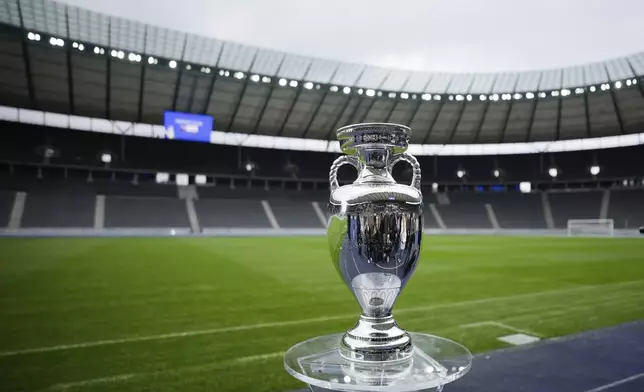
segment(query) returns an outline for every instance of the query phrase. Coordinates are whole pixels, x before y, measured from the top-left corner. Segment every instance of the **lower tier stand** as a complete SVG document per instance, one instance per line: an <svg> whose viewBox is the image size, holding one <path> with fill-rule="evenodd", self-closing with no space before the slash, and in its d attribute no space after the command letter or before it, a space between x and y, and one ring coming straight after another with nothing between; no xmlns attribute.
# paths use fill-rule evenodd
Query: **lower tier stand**
<svg viewBox="0 0 644 392"><path fill-rule="evenodd" d="M335 334L318 337L299 343L288 350L284 358L284 365L289 374L306 383L313 392L322 391L391 391L400 392L423 391L441 391L444 385L464 376L469 371L473 357L465 347L448 339L421 333L410 333L414 347L413 356L409 359L390 362L368 362L349 360L340 355L340 344L343 334Z"/></svg>

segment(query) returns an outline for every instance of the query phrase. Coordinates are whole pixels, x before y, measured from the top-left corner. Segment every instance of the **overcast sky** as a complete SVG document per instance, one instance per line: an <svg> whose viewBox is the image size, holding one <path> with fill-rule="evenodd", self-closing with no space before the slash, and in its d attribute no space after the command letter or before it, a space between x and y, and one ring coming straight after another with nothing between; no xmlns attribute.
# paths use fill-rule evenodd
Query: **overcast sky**
<svg viewBox="0 0 644 392"><path fill-rule="evenodd" d="M63 0L68 3L105 13L193 33L290 52L332 59L417 70L460 72L485 72L552 68L608 59L644 50L644 0L314 0L67 0Z"/></svg>

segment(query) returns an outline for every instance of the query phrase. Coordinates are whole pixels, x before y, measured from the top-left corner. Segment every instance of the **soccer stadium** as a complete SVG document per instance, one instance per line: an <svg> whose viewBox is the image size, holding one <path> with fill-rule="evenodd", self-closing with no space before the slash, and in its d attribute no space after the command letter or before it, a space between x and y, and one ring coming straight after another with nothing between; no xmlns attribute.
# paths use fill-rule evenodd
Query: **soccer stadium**
<svg viewBox="0 0 644 392"><path fill-rule="evenodd" d="M444 388L448 391L644 391L644 89L644 52L561 68L493 73L427 72L331 60L222 40L110 15L51 0L0 0L0 391L299 391L307 386L284 371L284 352L299 342L318 336L345 332L355 324L361 309L331 263L327 238L330 166L343 154L335 130L350 124L397 123L411 128L408 151L420 163L424 237L418 268L392 312L405 330L449 338L468 348L474 356L470 373ZM392 171L396 182L407 185L418 177L412 166L401 162ZM347 165L338 170L339 186L353 184L357 171Z"/></svg>

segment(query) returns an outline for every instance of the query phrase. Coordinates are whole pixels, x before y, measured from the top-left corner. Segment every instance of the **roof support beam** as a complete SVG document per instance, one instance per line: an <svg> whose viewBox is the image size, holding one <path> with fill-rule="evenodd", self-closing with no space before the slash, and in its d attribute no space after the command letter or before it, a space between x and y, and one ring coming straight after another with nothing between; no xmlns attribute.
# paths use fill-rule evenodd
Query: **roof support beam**
<svg viewBox="0 0 644 392"><path fill-rule="evenodd" d="M399 95L398 95L395 102L385 119L385 123L389 123L394 112L400 102L398 98ZM412 75L410 71L409 75L403 84L401 88L402 92L403 91L405 90L410 79ZM417 97L420 101L421 97L418 96Z"/></svg>
<svg viewBox="0 0 644 392"><path fill-rule="evenodd" d="M629 58L626 58L626 62L628 65L633 75L634 75L633 78L637 80L637 85L641 95L644 100L644 87L642 81L643 80L636 75L638 75L637 73L628 59Z"/></svg>
<svg viewBox="0 0 644 392"><path fill-rule="evenodd" d="M106 118L110 120L111 114L110 104L111 98L111 57L107 52L105 56L106 60L106 99L105 106ZM111 18L108 18L108 47L112 47L111 42L112 31Z"/></svg>
<svg viewBox="0 0 644 392"><path fill-rule="evenodd" d="M195 112L192 107L197 84L198 84L198 80L199 78L195 75L193 75L193 78L192 83L190 89L187 106L187 110L192 113Z"/></svg>
<svg viewBox="0 0 644 392"><path fill-rule="evenodd" d="M426 134L423 140L423 144L427 144L432 130L441 112L446 100L447 100L447 91L449 91L449 88L453 79L450 79L446 86L444 95L441 99L438 110L436 114L430 123Z"/></svg>
<svg viewBox="0 0 644 392"><path fill-rule="evenodd" d="M463 102L462 100L462 105L459 109L458 115L453 128L450 132L450 135L447 142L451 144L454 137L456 133L457 129L462 117L462 115L465 109L465 105L470 101L464 100ZM474 78L472 78L472 80L469 85L467 89L467 93L464 95L470 95L470 91L474 82Z"/></svg>
<svg viewBox="0 0 644 392"><path fill-rule="evenodd" d="M302 82L298 85L296 94L293 100L290 105L286 115L284 118L277 134L277 136L281 136L289 119L294 107L299 99L301 93L304 87ZM312 60L307 67L303 76L301 79L305 80L312 66L313 62Z"/></svg>
<svg viewBox="0 0 644 392"><path fill-rule="evenodd" d="M217 80L219 74L218 69L221 58L224 51L222 46L219 52L216 62L214 66L211 70L213 74L210 85L209 84L208 95L201 114L206 114L208 110L210 103L214 90L215 84Z"/></svg>
<svg viewBox="0 0 644 392"><path fill-rule="evenodd" d="M616 116L618 121L620 134L624 134L625 133L622 116L620 111L619 108L615 94L614 90L612 87L609 89L610 93L611 99ZM604 65L605 70L606 68L607 75L609 75L608 70L605 64Z"/></svg>
<svg viewBox="0 0 644 392"><path fill-rule="evenodd" d="M66 45L67 72L68 86L68 94L69 106L70 114L75 114L74 91L73 83L72 60L72 49L71 45ZM67 37L70 37L69 22L68 8L65 6L65 18Z"/></svg>
<svg viewBox="0 0 644 392"><path fill-rule="evenodd" d="M486 100L484 105L483 112L479 121L476 131L474 139L474 143L477 143L482 129L483 124L489 108L492 103L489 99L487 100Z"/></svg>
<svg viewBox="0 0 644 392"><path fill-rule="evenodd" d="M23 16L21 7L21 3L19 0L17 3L21 28L21 32L22 52L23 60L25 68L25 74L26 78L29 97L32 108L38 109L38 105L36 100L32 77L32 73L28 51L27 32L24 26Z"/></svg>
<svg viewBox="0 0 644 392"><path fill-rule="evenodd" d="M257 134L263 116L273 95L275 88L278 83L278 76L280 72L284 62L286 56L283 55L274 76L272 78L270 85L269 91L257 117L253 130L252 134Z"/></svg>
<svg viewBox="0 0 644 392"><path fill-rule="evenodd" d="M250 79L250 73L252 70L258 54L260 49L257 49L254 54L249 67L246 73L242 89L236 104L232 115L225 129L227 131L231 131L231 128L234 123L240 107L240 105L245 95Z"/></svg>
<svg viewBox="0 0 644 392"><path fill-rule="evenodd" d="M563 104L562 101L562 97L561 95L557 98L558 100L557 110L556 117L556 131L555 140L559 140L560 138L561 113ZM560 87L563 86L563 72L561 72L561 77L559 85Z"/></svg>
<svg viewBox="0 0 644 392"><path fill-rule="evenodd" d="M407 122L408 125L411 125L411 123L418 113L422 105L423 100L422 97L425 94L428 87L432 79L431 75L427 81L421 92L418 95L418 99L419 99L418 103L412 112L410 117Z"/></svg>
<svg viewBox="0 0 644 392"><path fill-rule="evenodd" d="M327 96L329 93L328 87L324 92L322 97L315 109L313 114L309 120L305 129L301 136L302 138L306 137L306 136L309 131L311 126L318 114L325 101ZM337 73L339 67L339 63L332 73L327 84L331 82Z"/></svg>
<svg viewBox="0 0 644 392"><path fill-rule="evenodd" d="M509 105L501 135L500 136L499 143L502 143L505 138L505 136L509 122L510 115L512 111L514 100L515 99L511 99L509 103ZM512 90L513 94L515 94L517 89L519 77L517 79Z"/></svg>
<svg viewBox="0 0 644 392"><path fill-rule="evenodd" d="M187 45L187 34L184 39L182 50L181 61L177 62L178 71L175 83L175 88L173 96L172 111L176 111L177 102L178 98L178 94L180 86L182 80L182 76L185 66L183 59L184 59Z"/></svg>
<svg viewBox="0 0 644 392"><path fill-rule="evenodd" d="M536 111L539 98L538 93L535 93L534 96L534 106L533 106L529 122L525 141L528 142L530 139L535 116L536 115ZM539 91L540 84L543 77L543 73L539 73L539 80L536 85L536 90Z"/></svg>
<svg viewBox="0 0 644 392"><path fill-rule="evenodd" d="M144 91L146 67L146 62L143 54L142 56L139 89L139 98L137 116L137 121L140 122L142 121L142 115ZM149 26L145 25L144 34L144 44L143 53L146 53L147 49L147 41L148 27Z"/></svg>

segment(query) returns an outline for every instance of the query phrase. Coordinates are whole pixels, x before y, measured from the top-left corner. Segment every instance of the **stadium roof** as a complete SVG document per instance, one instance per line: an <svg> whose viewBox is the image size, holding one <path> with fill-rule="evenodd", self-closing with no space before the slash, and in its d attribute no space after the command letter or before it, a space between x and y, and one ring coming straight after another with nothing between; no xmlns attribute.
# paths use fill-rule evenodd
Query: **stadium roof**
<svg viewBox="0 0 644 392"><path fill-rule="evenodd" d="M552 70L489 74L457 74L408 71L327 60L263 49L148 25L46 0L1 0L0 65L2 72L0 83L0 104L91 117L161 125L164 110L212 114L218 131L264 135L334 140L333 130L348 123L382 121L406 124L413 128L412 143L422 144L519 142L575 139L638 133L644 129L644 53L590 64Z"/></svg>

